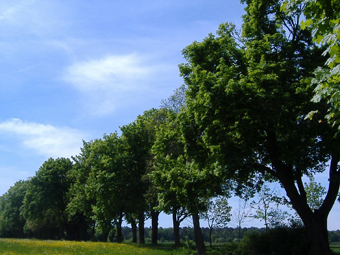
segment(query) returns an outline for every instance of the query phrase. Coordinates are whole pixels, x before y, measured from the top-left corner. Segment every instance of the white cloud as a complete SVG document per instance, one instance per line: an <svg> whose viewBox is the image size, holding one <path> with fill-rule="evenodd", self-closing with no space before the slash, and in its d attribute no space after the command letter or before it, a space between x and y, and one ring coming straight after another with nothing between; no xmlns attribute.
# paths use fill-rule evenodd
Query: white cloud
<svg viewBox="0 0 340 255"><path fill-rule="evenodd" d="M143 66L142 59L135 54L129 54L131 55L115 56L110 56L97 60L88 61L77 63L67 68L64 78L71 83L78 89L83 92L103 90L128 90L135 89L135 85L134 82L148 77L152 72L152 67Z"/></svg>
<svg viewBox="0 0 340 255"><path fill-rule="evenodd" d="M0 132L3 134L14 135L19 140L25 148L34 150L37 153L44 156L57 158L58 157L69 157L78 154L82 145L82 139L85 139L85 134L78 130L65 127L55 127L51 125L47 125L30 122L25 122L19 119L10 119L0 124Z"/></svg>
<svg viewBox="0 0 340 255"><path fill-rule="evenodd" d="M84 100L90 113L97 115L105 115L113 112L117 107L136 97L149 92L149 87L148 85L156 71L162 69L159 67L155 67L145 64L147 62L137 54L130 54L128 55L112 55L99 59L75 63L67 68L62 78L66 81L71 84L80 92L85 96Z"/></svg>

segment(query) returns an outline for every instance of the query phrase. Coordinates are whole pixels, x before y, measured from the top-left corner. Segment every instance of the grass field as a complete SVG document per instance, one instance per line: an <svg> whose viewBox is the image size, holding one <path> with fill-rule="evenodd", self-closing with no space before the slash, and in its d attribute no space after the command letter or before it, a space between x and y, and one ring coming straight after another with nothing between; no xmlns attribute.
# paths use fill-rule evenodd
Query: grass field
<svg viewBox="0 0 340 255"><path fill-rule="evenodd" d="M337 254L340 254L340 245L332 245L330 246L332 251Z"/></svg>
<svg viewBox="0 0 340 255"><path fill-rule="evenodd" d="M189 253L183 248L177 249L173 249L172 246L166 245L159 245L156 247L150 245L122 244L112 243L90 242L59 241L47 241L27 239L0 239L0 254L9 255L19 254L50 255L105 255L109 254L120 255L185 255ZM330 249L337 254L340 254L340 245L332 245Z"/></svg>
<svg viewBox="0 0 340 255"><path fill-rule="evenodd" d="M92 254L101 255L107 254L124 255L161 255L183 255L188 253L183 249L172 249L171 247L163 246L155 247L141 246L129 244L106 243L92 242L55 241L47 241L24 239L0 239L0 254L12 255L17 254L29 254L40 255L44 254L53 255L94 255Z"/></svg>

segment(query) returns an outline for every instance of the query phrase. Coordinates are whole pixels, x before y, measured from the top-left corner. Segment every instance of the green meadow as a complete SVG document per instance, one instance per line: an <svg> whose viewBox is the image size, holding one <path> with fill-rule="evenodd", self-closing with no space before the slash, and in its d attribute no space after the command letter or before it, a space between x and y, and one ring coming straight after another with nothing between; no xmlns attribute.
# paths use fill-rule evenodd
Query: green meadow
<svg viewBox="0 0 340 255"><path fill-rule="evenodd" d="M141 246L130 244L104 243L98 242L86 242L64 241L48 241L24 239L0 239L0 254L12 255L17 254L29 254L40 255L44 254L53 255L105 255L109 254L120 255L183 255L188 253L183 249L173 249L169 247L160 246L156 248L145 246Z"/></svg>
<svg viewBox="0 0 340 255"><path fill-rule="evenodd" d="M332 245L330 246L332 251L336 254L340 254L340 245L338 244L336 245Z"/></svg>

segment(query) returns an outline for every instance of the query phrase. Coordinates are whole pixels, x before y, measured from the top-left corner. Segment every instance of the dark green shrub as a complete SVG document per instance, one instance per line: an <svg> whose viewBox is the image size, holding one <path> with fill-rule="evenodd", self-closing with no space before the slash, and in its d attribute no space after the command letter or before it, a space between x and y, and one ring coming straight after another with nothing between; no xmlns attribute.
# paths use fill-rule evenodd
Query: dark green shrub
<svg viewBox="0 0 340 255"><path fill-rule="evenodd" d="M244 243L239 241L233 241L224 244L218 247L216 247L209 251L208 254L215 255L246 255L249 253L246 253L244 247Z"/></svg>
<svg viewBox="0 0 340 255"><path fill-rule="evenodd" d="M117 240L115 240L116 230L113 228L112 228L109 233L108 236L108 241L112 242L115 241Z"/></svg>
<svg viewBox="0 0 340 255"><path fill-rule="evenodd" d="M261 234L256 233L246 236L242 241L244 246L244 250L245 254L254 255L262 254L263 255L300 255L309 254L310 245L307 240L306 233L304 228L297 228L277 227L279 228L270 229L267 233Z"/></svg>

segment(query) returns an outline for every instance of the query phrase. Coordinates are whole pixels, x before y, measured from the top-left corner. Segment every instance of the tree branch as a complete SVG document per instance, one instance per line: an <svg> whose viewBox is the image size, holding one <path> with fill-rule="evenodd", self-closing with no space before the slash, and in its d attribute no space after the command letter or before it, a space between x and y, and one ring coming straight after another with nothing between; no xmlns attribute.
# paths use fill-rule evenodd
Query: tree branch
<svg viewBox="0 0 340 255"><path fill-rule="evenodd" d="M300 170L299 172L299 176L297 176L296 180L297 182L299 193L301 197L304 201L308 201L307 200L306 192L302 181L302 175Z"/></svg>
<svg viewBox="0 0 340 255"><path fill-rule="evenodd" d="M340 170L338 169L339 157L338 155L333 155L331 159L331 162L329 172L330 172L329 185L328 191L324 201L319 210L320 212L328 215L334 204L338 196L340 183Z"/></svg>
<svg viewBox="0 0 340 255"><path fill-rule="evenodd" d="M253 168L257 171L263 174L269 173L270 174L274 177L277 178L277 173L271 168L264 165L255 163L255 164L252 165L252 169Z"/></svg>

